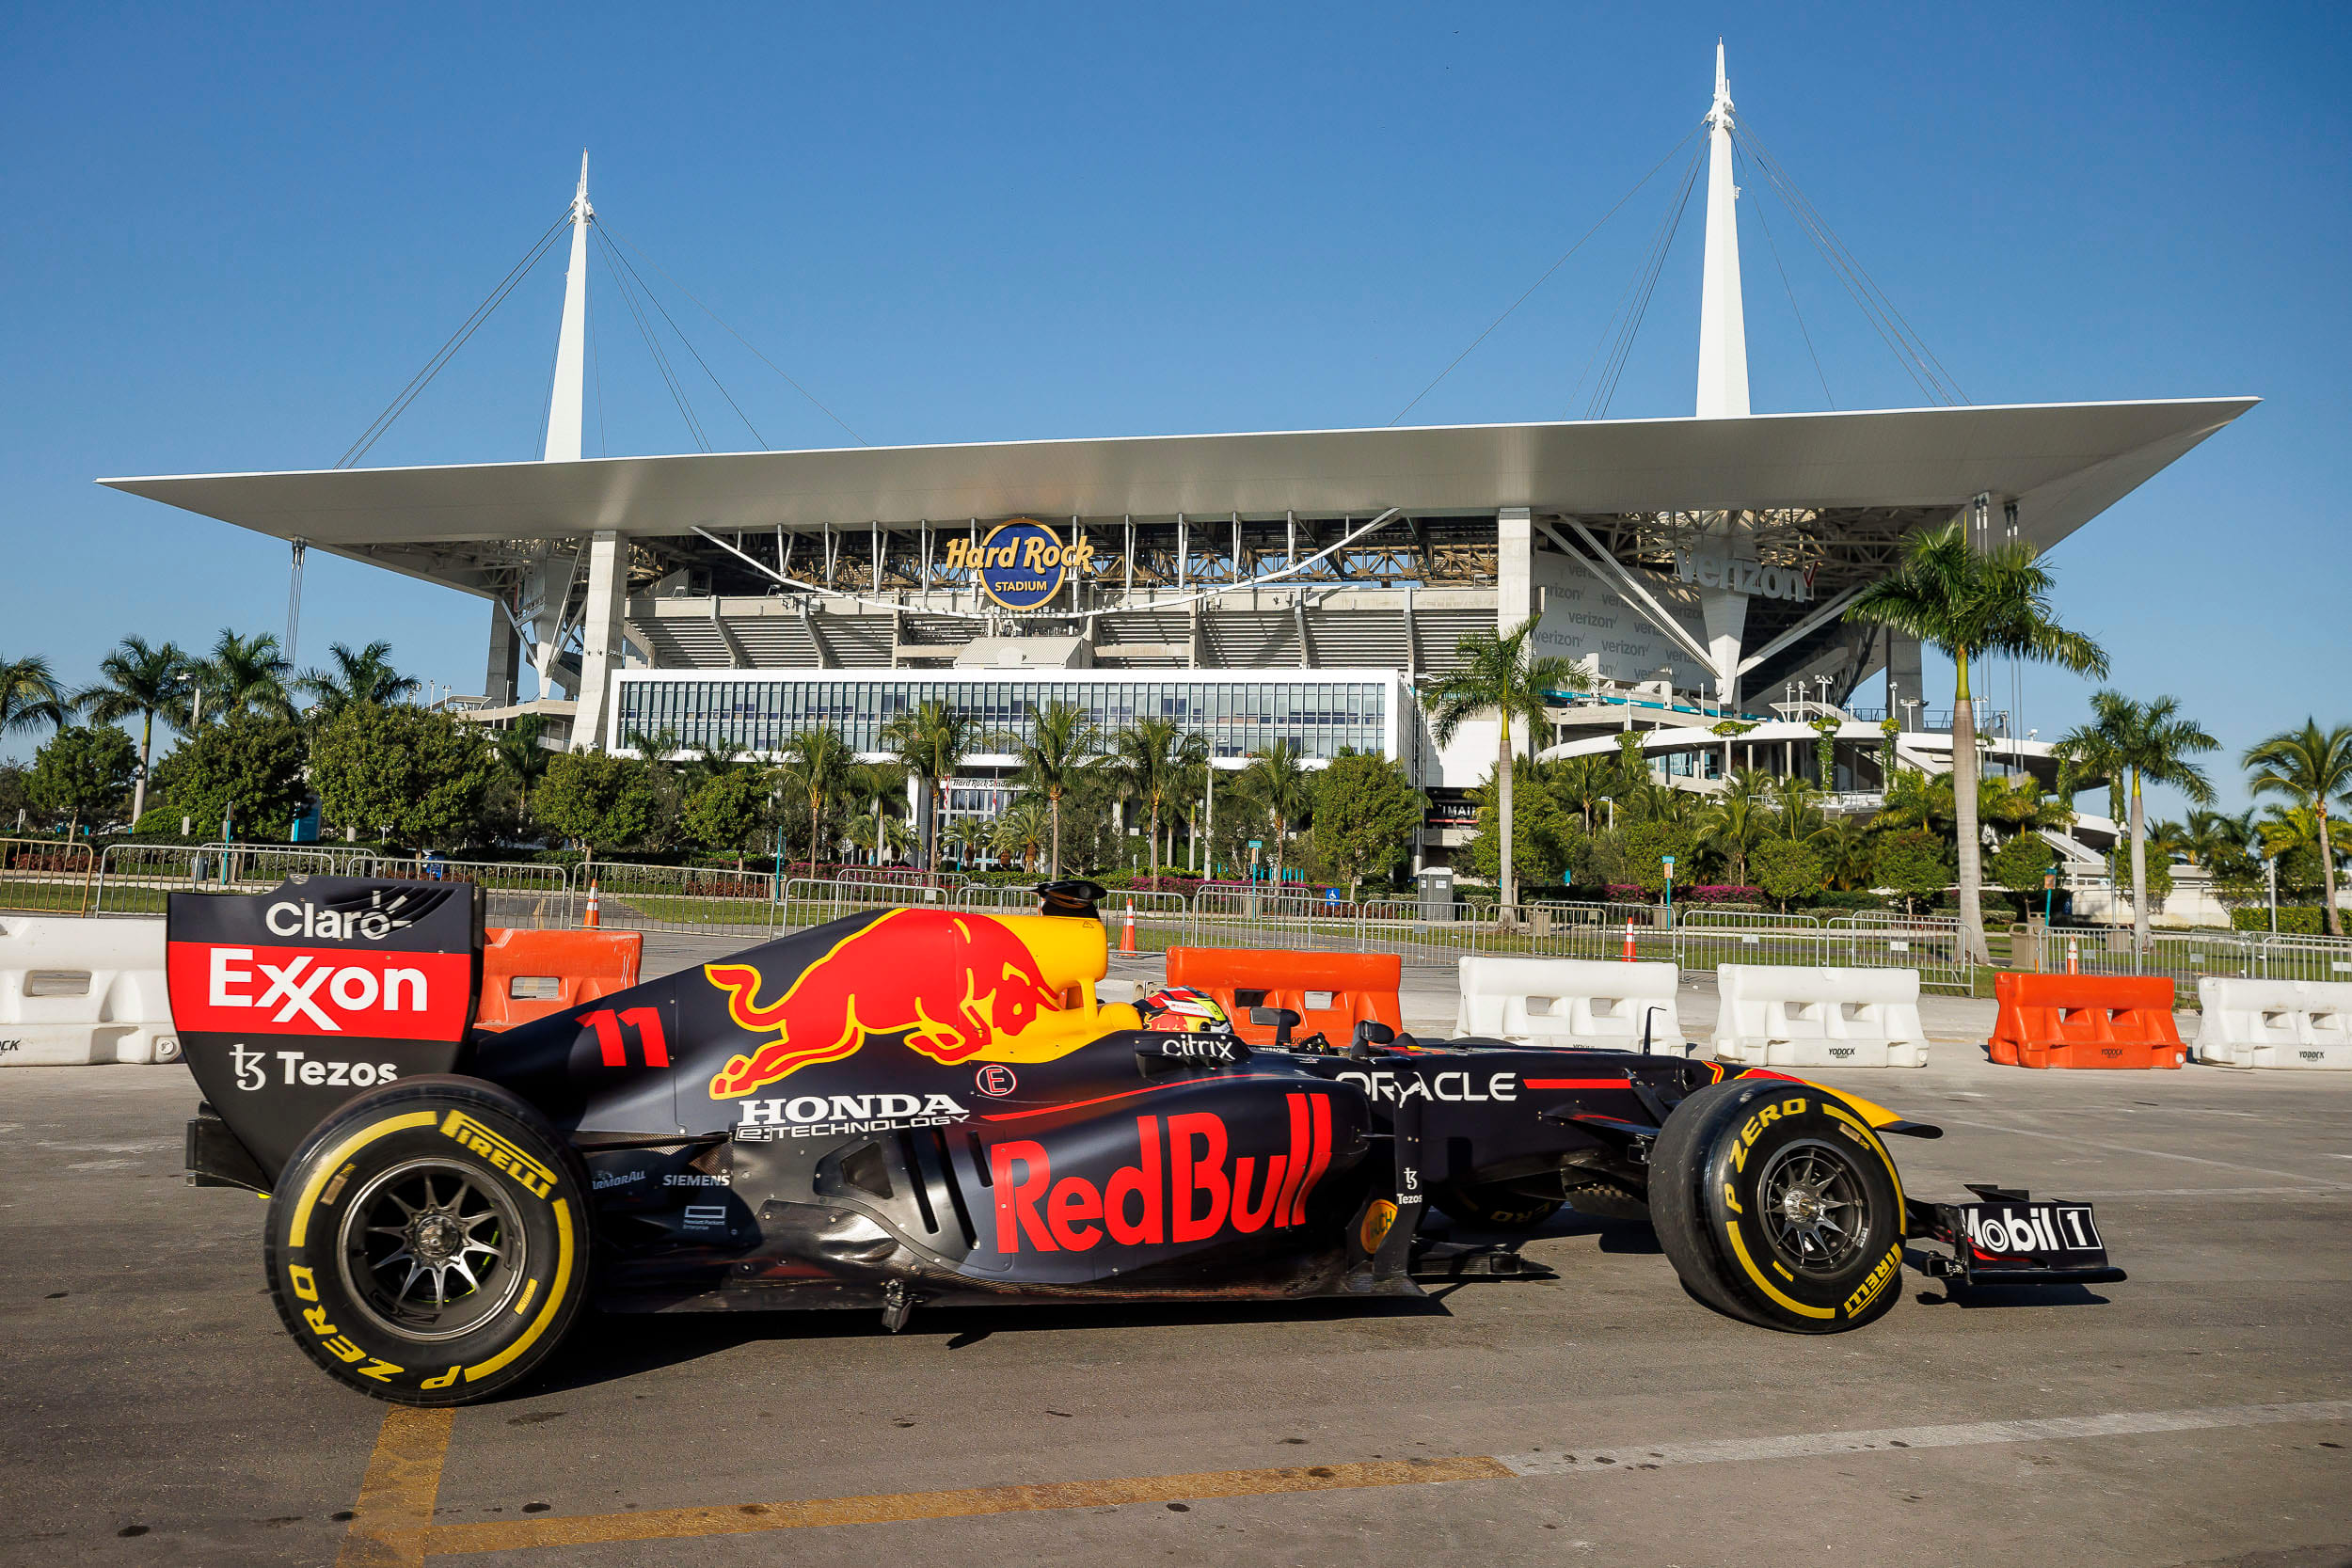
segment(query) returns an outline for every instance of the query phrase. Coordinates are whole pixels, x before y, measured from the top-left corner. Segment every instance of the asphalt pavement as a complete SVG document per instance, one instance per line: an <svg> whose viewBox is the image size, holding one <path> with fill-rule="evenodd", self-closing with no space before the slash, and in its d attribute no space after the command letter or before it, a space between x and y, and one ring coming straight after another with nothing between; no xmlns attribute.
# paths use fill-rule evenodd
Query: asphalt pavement
<svg viewBox="0 0 2352 1568"><path fill-rule="evenodd" d="M0 1563L108 1563L862 1564L882 1559L1027 1562L1781 1564L1919 1557L1958 1563L2318 1568L2352 1560L2352 1073L2029 1073L1983 1062L1989 1003L1933 1002L1929 1069L1821 1075L1948 1132L1896 1146L1913 1193L1957 1196L1970 1179L2093 1199L2126 1283L1963 1297L1909 1272L1902 1304L1867 1330L1819 1339L1777 1335L1722 1319L1683 1292L1645 1227L1565 1217L1523 1248L1560 1277L1444 1286L1425 1304L926 1310L895 1338L862 1313L596 1319L520 1394L447 1417L396 1416L319 1375L284 1337L262 1287L256 1197L181 1182L182 1127L197 1096L181 1068L26 1069L0 1076ZM1447 975L1407 976L1407 1022L1431 1031L1452 1011ZM657 937L649 974L717 954ZM1685 1027L1711 1022L1711 990L1692 990ZM1151 982L1155 964L1122 959L1114 974Z"/></svg>

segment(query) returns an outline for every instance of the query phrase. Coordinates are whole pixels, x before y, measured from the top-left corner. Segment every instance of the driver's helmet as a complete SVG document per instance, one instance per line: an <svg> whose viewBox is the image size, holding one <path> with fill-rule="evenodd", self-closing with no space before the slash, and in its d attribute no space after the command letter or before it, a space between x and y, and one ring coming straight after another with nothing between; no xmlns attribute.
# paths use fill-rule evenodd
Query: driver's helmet
<svg viewBox="0 0 2352 1568"><path fill-rule="evenodd" d="M1193 1034L1230 1034L1233 1030L1225 1009L1209 994L1193 987L1167 987L1149 995L1136 1005L1148 1031Z"/></svg>

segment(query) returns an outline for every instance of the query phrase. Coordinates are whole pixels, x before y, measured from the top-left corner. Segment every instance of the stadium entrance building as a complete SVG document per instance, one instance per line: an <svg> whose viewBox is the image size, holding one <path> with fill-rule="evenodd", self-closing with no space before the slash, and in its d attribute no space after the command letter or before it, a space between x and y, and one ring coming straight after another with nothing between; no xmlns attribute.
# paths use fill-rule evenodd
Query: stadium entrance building
<svg viewBox="0 0 2352 1568"><path fill-rule="evenodd" d="M1915 642L1841 620L1850 598L1890 568L1905 534L1963 517L1980 540L2056 545L2253 404L2249 397L1754 416L1750 411L1730 149L1734 116L1720 60L1712 107L1697 404L1689 419L1126 437L583 460L580 454L589 206L582 166L547 446L539 463L105 480L115 488L477 595L487 602L487 659L476 717L496 724L534 710L571 746L618 748L652 735L771 755L797 729L830 724L871 754L889 718L932 697L952 702L1000 736L1021 733L1030 703L1072 701L1106 731L1149 714L1200 732L1221 768L1279 740L1314 761L1348 746L1398 758L1438 806L1419 850L1433 860L1462 839L1462 797L1494 764L1492 725L1435 746L1415 691L1454 665L1463 636L1535 620L1535 651L1580 663L1592 689L1562 695L1546 754L1613 752L1634 728L1663 779L1710 791L1730 766L1808 767L1824 722L1837 742L1836 790L1871 804L1890 712L1915 766L1948 767L1948 717L1926 705ZM1982 718L1996 763L2048 772L2047 748L1994 713ZM976 756L966 799L986 810L1010 755ZM1734 742L1715 733L1726 717L1754 724Z"/></svg>

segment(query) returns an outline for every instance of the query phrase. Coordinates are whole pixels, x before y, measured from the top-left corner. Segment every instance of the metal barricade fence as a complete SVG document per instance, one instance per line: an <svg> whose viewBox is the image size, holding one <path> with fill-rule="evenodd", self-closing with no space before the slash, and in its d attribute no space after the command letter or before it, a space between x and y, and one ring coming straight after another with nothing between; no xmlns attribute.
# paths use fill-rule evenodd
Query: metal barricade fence
<svg viewBox="0 0 2352 1568"><path fill-rule="evenodd" d="M509 928L561 928L575 925L579 913L566 868L561 864L530 862L488 863L439 860L407 860L379 859L373 875L389 879L473 883L485 890L485 925Z"/></svg>
<svg viewBox="0 0 2352 1568"><path fill-rule="evenodd" d="M79 917L89 911L97 857L87 843L0 838L0 911Z"/></svg>
<svg viewBox="0 0 2352 1568"><path fill-rule="evenodd" d="M747 936L763 940L777 928L780 907L774 900L773 877L769 873L604 862L582 867L580 875L595 885L601 927L642 931ZM584 908L587 890L575 878L574 888Z"/></svg>
<svg viewBox="0 0 2352 1568"><path fill-rule="evenodd" d="M1867 912L1856 915L1834 917L1825 924L1825 963L1836 967L1914 969L1919 972L1922 990L1975 995L1976 967L1962 936L1961 923L1955 918L1895 916Z"/></svg>
<svg viewBox="0 0 2352 1568"><path fill-rule="evenodd" d="M2175 982L2176 1006L2196 1006L2196 981L2201 975L2344 983L2352 981L2352 940L2213 930L2151 932L2148 949L2136 951L2130 927L2093 928L2053 928L2042 931L2037 955L2042 973L2167 976Z"/></svg>
<svg viewBox="0 0 2352 1568"><path fill-rule="evenodd" d="M101 915L153 915L165 912L165 895L172 891L247 895L268 891L294 875L370 876L377 864L373 852L364 850L223 843L194 846L119 844L108 847L99 863L90 912Z"/></svg>

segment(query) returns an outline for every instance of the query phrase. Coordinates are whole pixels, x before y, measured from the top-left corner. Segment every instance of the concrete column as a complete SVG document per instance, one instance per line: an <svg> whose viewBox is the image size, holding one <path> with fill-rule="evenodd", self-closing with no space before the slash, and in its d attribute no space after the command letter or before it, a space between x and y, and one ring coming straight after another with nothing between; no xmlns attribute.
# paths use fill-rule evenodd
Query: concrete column
<svg viewBox="0 0 2352 1568"><path fill-rule="evenodd" d="M1911 721L1900 704L1904 701L1918 701L1923 707L1913 712L1923 712L1925 699L1921 663L1921 649L1917 639L1889 629L1885 671L1887 692L1886 705L1890 714L1907 728L1911 728Z"/></svg>
<svg viewBox="0 0 2352 1568"><path fill-rule="evenodd" d="M1739 699L1739 667L1741 662L1748 596L1724 590L1702 588L1698 594L1716 686L1716 701L1736 708Z"/></svg>
<svg viewBox="0 0 2352 1568"><path fill-rule="evenodd" d="M574 750L604 750L613 694L613 677L623 666L625 647L622 624L628 582L628 546L616 531L601 531L592 534L586 600L582 611L582 673L572 741Z"/></svg>
<svg viewBox="0 0 2352 1568"><path fill-rule="evenodd" d="M495 597L490 603L490 623L484 697L492 705L503 705L515 703L520 665L518 640L503 601Z"/></svg>
<svg viewBox="0 0 2352 1568"><path fill-rule="evenodd" d="M1498 587L1497 609L1499 632L1506 634L1535 614L1532 572L1533 531L1531 508L1510 507L1498 511Z"/></svg>

